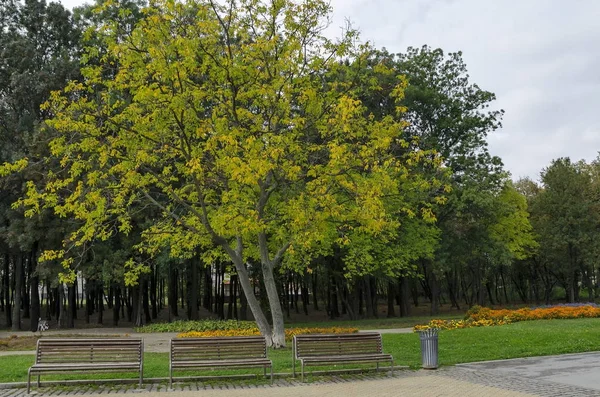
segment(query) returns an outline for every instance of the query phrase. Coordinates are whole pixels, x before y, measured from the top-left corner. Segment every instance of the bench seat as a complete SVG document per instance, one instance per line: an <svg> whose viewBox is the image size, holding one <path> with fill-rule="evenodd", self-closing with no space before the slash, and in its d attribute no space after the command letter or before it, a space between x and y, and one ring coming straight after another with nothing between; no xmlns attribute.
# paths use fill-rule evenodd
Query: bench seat
<svg viewBox="0 0 600 397"><path fill-rule="evenodd" d="M379 370L379 362L390 362L392 374L393 374L393 359L392 355L383 353L382 348L382 339L380 333L356 333L354 334L332 334L298 335L294 336L293 343L293 376L296 377L296 361L300 360L302 381L304 381L305 370L305 366L338 363L342 364L347 363L372 362L376 363Z"/></svg>
<svg viewBox="0 0 600 397"><path fill-rule="evenodd" d="M265 359L261 360L251 359L228 359L226 360L214 360L192 361L182 361L174 362L172 366L174 368L184 368L207 367L212 367L219 366L224 367L241 366L239 367L248 366L271 366L271 360Z"/></svg>
<svg viewBox="0 0 600 397"><path fill-rule="evenodd" d="M97 372L113 372L122 371L139 373L139 387L141 388L143 380L143 339L129 338L71 338L67 339L59 338L43 338L38 340L36 347L36 356L35 363L28 369L27 393L30 393L31 375L37 376L37 386L40 387L40 375L48 373Z"/></svg>
<svg viewBox="0 0 600 397"><path fill-rule="evenodd" d="M222 337L200 338L173 338L170 343L170 358L169 383L172 388L174 370L201 368L227 367L231 368L254 367L262 367L266 377L266 370L270 367L271 379L273 383L273 374L272 361L267 358L266 338L258 336L246 336L244 337Z"/></svg>

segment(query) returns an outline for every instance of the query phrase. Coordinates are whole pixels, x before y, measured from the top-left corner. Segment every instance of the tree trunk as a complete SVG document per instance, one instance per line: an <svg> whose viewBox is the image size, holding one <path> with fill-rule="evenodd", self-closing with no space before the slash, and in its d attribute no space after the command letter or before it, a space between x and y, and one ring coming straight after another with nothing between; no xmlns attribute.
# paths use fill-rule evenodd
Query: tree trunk
<svg viewBox="0 0 600 397"><path fill-rule="evenodd" d="M61 328L67 328L68 323L67 320L67 314L65 308L65 300L64 287L62 283L57 287L58 293L58 297L57 301L58 307L58 315L57 313L59 326Z"/></svg>
<svg viewBox="0 0 600 397"><path fill-rule="evenodd" d="M400 301L400 313L401 317L410 316L410 289L409 280L406 276L401 278L399 284L400 289L399 293Z"/></svg>
<svg viewBox="0 0 600 397"><path fill-rule="evenodd" d="M151 312L152 310L151 319L157 319L158 312L157 307L157 276L158 278L157 271L157 266L152 266L151 271L150 286L150 290Z"/></svg>
<svg viewBox="0 0 600 397"><path fill-rule="evenodd" d="M72 286L68 286L67 293L68 304L67 319L67 325L66 323L67 328L74 328L74 321L76 318L76 300L75 285L70 285Z"/></svg>
<svg viewBox="0 0 600 397"><path fill-rule="evenodd" d="M254 290L252 286L248 272L242 260L241 256L230 254L235 265L241 287L244 294L245 300L253 315L261 334L265 337L268 345L271 346L275 345L272 336L272 330L261 308L258 300L254 294ZM244 310L242 307L242 315Z"/></svg>
<svg viewBox="0 0 600 397"><path fill-rule="evenodd" d="M303 281L301 290L303 309L305 315L308 315L309 297L309 291L308 284L310 280L310 276L307 272L304 276L304 280Z"/></svg>
<svg viewBox="0 0 600 397"><path fill-rule="evenodd" d="M41 315L40 301L39 290L39 277L37 273L37 243L35 243L33 249L31 253L30 261L31 271L30 287L31 305L31 311L30 332L36 332Z"/></svg>
<svg viewBox="0 0 600 397"><path fill-rule="evenodd" d="M142 292L143 290L142 298L142 302L144 317L144 324L148 324L151 322L151 318L149 302L149 284L148 279L145 275L141 278L143 279L138 282L142 283Z"/></svg>
<svg viewBox="0 0 600 397"><path fill-rule="evenodd" d="M204 274L204 287L203 306L205 309L210 310L212 306L212 276L211 272L212 266L206 266Z"/></svg>
<svg viewBox="0 0 600 397"><path fill-rule="evenodd" d="M388 304L387 317L390 318L392 317L396 317L395 312L394 303L396 291L395 284L391 281L388 282L387 300Z"/></svg>
<svg viewBox="0 0 600 397"><path fill-rule="evenodd" d="M177 303L178 299L178 289L177 282L178 280L177 269L171 268L169 272L169 295L168 302L170 309L170 311L173 316L178 317L178 307Z"/></svg>
<svg viewBox="0 0 600 397"><path fill-rule="evenodd" d="M85 320L86 324L90 324L90 318L93 313L93 301L94 301L92 288L92 281L88 278L85 283L85 293L86 297L85 312Z"/></svg>
<svg viewBox="0 0 600 397"><path fill-rule="evenodd" d="M22 300L22 306L23 310L22 319L30 319L30 304L29 293L31 274L31 251L29 254L29 259L27 261L24 253L21 254L22 258L23 268L21 278L22 278L21 282Z"/></svg>
<svg viewBox="0 0 600 397"><path fill-rule="evenodd" d="M112 289L113 291L114 298L113 311L113 324L115 327L119 325L118 324L120 316L121 300L121 296L120 287L115 286L114 285Z"/></svg>
<svg viewBox="0 0 600 397"><path fill-rule="evenodd" d="M3 285L4 297L5 301L5 305L6 327L12 327L12 311L10 291L10 258L9 254L5 254L4 263Z"/></svg>
<svg viewBox="0 0 600 397"><path fill-rule="evenodd" d="M273 271L273 267L272 263L262 263L262 268L265 287L267 294L271 311L273 327L271 336L272 338L272 346L276 348L285 347L284 318L280 303Z"/></svg>
<svg viewBox="0 0 600 397"><path fill-rule="evenodd" d="M311 278L313 301L313 307L315 311L319 310L318 302L317 285L317 273L318 272L314 271Z"/></svg>
<svg viewBox="0 0 600 397"><path fill-rule="evenodd" d="M17 331L21 330L21 305L22 283L23 261L23 255L17 255L14 260L14 273L13 275L15 283L15 286L13 294L14 304L13 302L12 327L12 331Z"/></svg>
<svg viewBox="0 0 600 397"><path fill-rule="evenodd" d="M95 288L97 303L98 316L97 323L101 325L103 324L104 299L104 293L103 284L101 281L97 283Z"/></svg>
<svg viewBox="0 0 600 397"><path fill-rule="evenodd" d="M239 319L245 322L248 318L247 313L248 306L248 302L246 298L246 296L243 290L240 290L240 308ZM240 286L239 278L237 284L240 289L241 289L241 284Z"/></svg>
<svg viewBox="0 0 600 397"><path fill-rule="evenodd" d="M374 317L373 306L374 308L372 296L373 298L373 295L371 289L370 276L365 276L363 279L365 298L366 314L367 318L372 318Z"/></svg>
<svg viewBox="0 0 600 397"><path fill-rule="evenodd" d="M229 297L228 302L227 317L225 317L229 320L233 319L233 306L234 300L233 302L234 292L234 277L235 276L231 275L229 284L228 293Z"/></svg>

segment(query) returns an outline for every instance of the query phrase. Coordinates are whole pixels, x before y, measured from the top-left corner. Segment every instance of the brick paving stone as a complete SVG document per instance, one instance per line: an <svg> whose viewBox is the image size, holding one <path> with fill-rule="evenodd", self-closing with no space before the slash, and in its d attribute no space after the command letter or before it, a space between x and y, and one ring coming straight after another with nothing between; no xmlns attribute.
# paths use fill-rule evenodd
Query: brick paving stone
<svg viewBox="0 0 600 397"><path fill-rule="evenodd" d="M587 397L600 397L600 390L589 389L547 381L544 381L510 375L502 374L492 371L465 369L466 368L453 367L447 369L439 370L438 375L472 383L482 385L514 391L523 392L532 395L548 397L576 396Z"/></svg>
<svg viewBox="0 0 600 397"><path fill-rule="evenodd" d="M145 384L142 391L150 397L197 397L200 389L204 397L276 397L284 394L290 397L332 396L341 394L347 397L369 395L394 396L401 392L403 396L446 396L467 397L476 396L521 397L528 396L561 397L565 396L600 397L600 391L545 381L504 374L488 370L476 370L459 367L449 367L433 371L415 371L401 370L395 371L394 376L374 374L359 374L311 378L311 382L303 383L297 378L277 378L272 386L270 383L253 383L228 381L220 383L205 383L201 382L175 383L172 391L168 391L168 385L164 383ZM48 397L72 395L104 395L109 394L117 396L140 393L135 384L129 385L115 385L52 387L34 388L37 397ZM0 397L28 397L24 388L14 389L0 389Z"/></svg>

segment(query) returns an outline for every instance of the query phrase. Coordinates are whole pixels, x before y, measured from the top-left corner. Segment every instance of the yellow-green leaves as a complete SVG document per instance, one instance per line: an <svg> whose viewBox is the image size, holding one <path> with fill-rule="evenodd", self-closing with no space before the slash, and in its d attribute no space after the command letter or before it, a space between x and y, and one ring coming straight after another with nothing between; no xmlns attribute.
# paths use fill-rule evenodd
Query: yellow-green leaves
<svg viewBox="0 0 600 397"><path fill-rule="evenodd" d="M136 249L153 256L166 246L173 256L187 256L199 246L212 247L215 243L241 252L243 257L258 256L258 235L267 235L269 256L289 248L288 263L304 267L313 255L328 253L336 243L349 249L348 271L361 271L380 259L368 246L371 239L382 246L402 233L405 214L426 223L436 219L424 193L441 187L420 174L423 167L438 168L440 164L434 153L419 151L401 137L406 123L393 115L378 117L368 113L349 80L334 78L345 71L344 59L365 59L370 47L358 44L354 30L335 43L320 35L331 7L323 0L265 2L257 0L242 0L232 9L203 1L184 2L157 0L146 10L144 19L128 34L108 22L95 33L107 48L96 64L84 66L82 80L53 95L46 108L56 116L48 123L60 134L50 144L52 155L59 159L63 172L51 175L41 192L32 186L21 203L34 212L45 205L64 217L73 217L82 225L68 237L76 245L120 233L129 234L136 226L132 213L142 208L153 208L152 223L144 226L143 241ZM131 286L146 267L131 259L124 264L126 281ZM391 95L396 101L402 98L407 82L402 79ZM383 64L374 65L378 73L391 75L392 71ZM86 60L101 56L90 48ZM393 261L380 262L393 268ZM439 205L444 199L434 195Z"/></svg>

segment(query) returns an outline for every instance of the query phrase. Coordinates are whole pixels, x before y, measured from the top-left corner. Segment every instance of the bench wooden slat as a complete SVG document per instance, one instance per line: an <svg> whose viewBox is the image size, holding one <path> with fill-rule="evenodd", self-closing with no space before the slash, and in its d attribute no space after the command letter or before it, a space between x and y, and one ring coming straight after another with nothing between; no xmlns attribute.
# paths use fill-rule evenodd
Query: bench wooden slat
<svg viewBox="0 0 600 397"><path fill-rule="evenodd" d="M271 383L273 379L272 361L267 358L266 341L263 337L254 336L246 337L222 337L200 338L175 338L170 341L170 386L172 386L174 369L185 369L215 367L246 367L255 366L263 367L266 375L266 367L271 368Z"/></svg>
<svg viewBox="0 0 600 397"><path fill-rule="evenodd" d="M37 383L40 387L40 375L46 373L55 373L93 371L99 372L134 371L139 373L139 386L141 387L143 380L143 340L138 338L126 339L104 338L44 338L38 340L36 348L36 357L35 364L29 369L28 374L27 392L30 392L31 375L37 375Z"/></svg>
<svg viewBox="0 0 600 397"><path fill-rule="evenodd" d="M311 364L334 363L343 363L376 362L378 368L379 362L390 361L393 374L393 356L383 353L382 340L380 333L357 333L355 334L330 334L296 335L293 340L293 375L296 376L295 369L296 360L300 360L302 375L302 381L304 381L304 367Z"/></svg>

